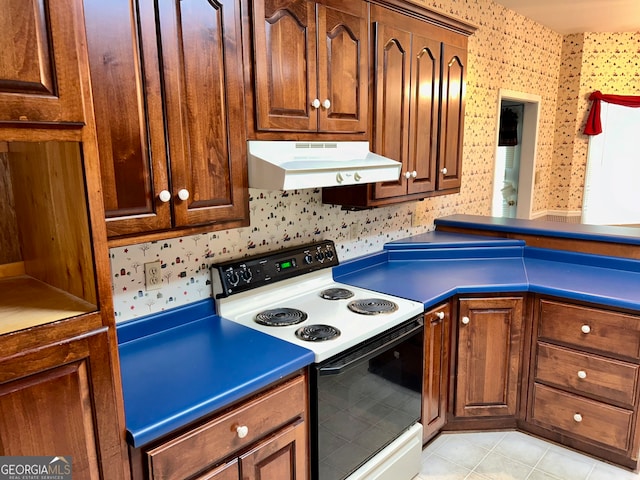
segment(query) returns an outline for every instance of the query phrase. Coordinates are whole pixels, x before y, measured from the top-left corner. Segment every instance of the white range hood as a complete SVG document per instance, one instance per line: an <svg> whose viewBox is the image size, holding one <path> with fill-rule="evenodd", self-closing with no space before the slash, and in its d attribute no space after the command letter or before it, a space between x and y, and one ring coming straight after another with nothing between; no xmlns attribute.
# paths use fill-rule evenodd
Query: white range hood
<svg viewBox="0 0 640 480"><path fill-rule="evenodd" d="M401 172L401 163L370 152L368 142L313 142L291 141L248 141L248 167L249 187L253 188L273 190L287 190L349 185L398 180Z"/></svg>

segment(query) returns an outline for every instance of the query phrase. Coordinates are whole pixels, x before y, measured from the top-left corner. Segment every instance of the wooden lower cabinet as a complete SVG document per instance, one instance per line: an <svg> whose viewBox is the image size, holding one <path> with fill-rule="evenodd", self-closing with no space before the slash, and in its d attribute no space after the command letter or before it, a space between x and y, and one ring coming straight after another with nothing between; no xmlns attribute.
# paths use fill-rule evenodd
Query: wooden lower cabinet
<svg viewBox="0 0 640 480"><path fill-rule="evenodd" d="M613 462L632 468L637 468L640 444L638 426L639 369L640 317L596 307L574 304L554 299L540 297L536 299L533 323L533 344L526 421L527 428L535 433Z"/></svg>
<svg viewBox="0 0 640 480"><path fill-rule="evenodd" d="M454 406L454 417L465 418L507 416L515 417L518 406L521 357L522 353L523 307L523 297L496 297L494 298L463 298L459 300L457 354L457 370Z"/></svg>
<svg viewBox="0 0 640 480"><path fill-rule="evenodd" d="M449 352L451 321L450 305L445 303L425 313L424 369L423 376L422 413L423 439L425 443L437 434L446 423L446 412L448 400L449 372L450 357Z"/></svg>
<svg viewBox="0 0 640 480"><path fill-rule="evenodd" d="M129 478L124 460L124 428L119 425L107 330L104 326L95 331L64 339L52 339L50 344L34 345L32 338L37 336L42 329L33 329L25 334L8 335L0 338L0 448L0 456L61 456L71 461L73 478L92 480ZM44 328L46 335L52 334L53 328ZM33 346L24 350L19 348L26 343ZM11 350L18 353L6 355Z"/></svg>
<svg viewBox="0 0 640 480"><path fill-rule="evenodd" d="M149 446L131 450L133 479L173 480L194 479L239 480L303 480L309 477L308 451L307 394L307 383L304 374L291 379L181 433Z"/></svg>

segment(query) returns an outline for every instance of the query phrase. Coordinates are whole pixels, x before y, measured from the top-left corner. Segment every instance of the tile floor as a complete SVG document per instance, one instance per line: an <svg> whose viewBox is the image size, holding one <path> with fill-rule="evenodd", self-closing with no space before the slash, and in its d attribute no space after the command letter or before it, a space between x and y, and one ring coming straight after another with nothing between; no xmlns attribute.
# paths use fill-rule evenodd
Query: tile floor
<svg viewBox="0 0 640 480"><path fill-rule="evenodd" d="M510 431L508 432L448 433L440 435L423 451L421 473L412 480L605 480L640 480L640 475L605 463L520 432Z"/></svg>

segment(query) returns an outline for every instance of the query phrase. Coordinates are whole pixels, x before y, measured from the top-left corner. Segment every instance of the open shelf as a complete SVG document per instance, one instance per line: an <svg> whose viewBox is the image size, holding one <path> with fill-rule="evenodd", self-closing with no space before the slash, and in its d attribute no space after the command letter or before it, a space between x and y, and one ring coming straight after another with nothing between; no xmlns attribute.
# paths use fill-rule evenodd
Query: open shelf
<svg viewBox="0 0 640 480"><path fill-rule="evenodd" d="M76 297L66 292L26 275L0 279L0 335L84 314L97 310L96 306L82 299Z"/></svg>

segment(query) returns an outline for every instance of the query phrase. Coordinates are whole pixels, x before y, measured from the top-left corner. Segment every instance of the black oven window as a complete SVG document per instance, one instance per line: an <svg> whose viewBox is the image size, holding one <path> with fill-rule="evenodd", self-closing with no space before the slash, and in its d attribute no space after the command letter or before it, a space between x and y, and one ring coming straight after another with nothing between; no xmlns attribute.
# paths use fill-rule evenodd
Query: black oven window
<svg viewBox="0 0 640 480"><path fill-rule="evenodd" d="M421 411L422 367L423 334L421 330L399 344L374 356L351 366L338 374L317 376L317 446L316 450L319 480L336 480L345 478L419 420Z"/></svg>

